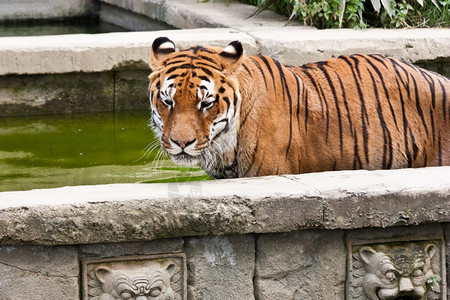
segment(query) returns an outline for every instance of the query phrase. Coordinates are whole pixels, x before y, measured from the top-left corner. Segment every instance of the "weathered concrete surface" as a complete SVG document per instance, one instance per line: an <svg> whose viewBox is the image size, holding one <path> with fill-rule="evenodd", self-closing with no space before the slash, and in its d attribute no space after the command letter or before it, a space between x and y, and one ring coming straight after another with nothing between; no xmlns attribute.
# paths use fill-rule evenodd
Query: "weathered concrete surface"
<svg viewBox="0 0 450 300"><path fill-rule="evenodd" d="M148 99L149 95L148 88L149 84L148 79L148 75L150 74L150 70L119 70L115 72L114 87L114 111L125 111L141 109L150 110L150 105Z"/></svg>
<svg viewBox="0 0 450 300"><path fill-rule="evenodd" d="M166 239L149 242L131 242L123 243L93 244L79 245L79 254L81 258L90 258L88 259L126 256L143 255L150 255L164 253L178 253L184 251L184 247L185 241L181 238L177 238L173 239Z"/></svg>
<svg viewBox="0 0 450 300"><path fill-rule="evenodd" d="M299 300L308 299L344 299L346 266L346 256L344 234L342 230L328 231L312 231L308 230L281 234L267 234L259 236L257 242L255 287L256 285L256 299L282 300L287 299Z"/></svg>
<svg viewBox="0 0 450 300"><path fill-rule="evenodd" d="M4 300L25 299L71 299L75 300L79 299L79 289L78 282L79 270L77 248L70 246L47 247L43 246L0 246L0 299Z"/></svg>
<svg viewBox="0 0 450 300"><path fill-rule="evenodd" d="M225 27L239 29L245 27L282 27L287 23L288 19L271 11L265 11L253 18L248 18L255 10L254 6L248 5L235 1L203 1L179 0L175 1L157 0L100 0L101 2L110 4L132 12L146 16L166 23L178 28L198 28L202 27L215 28Z"/></svg>
<svg viewBox="0 0 450 300"><path fill-rule="evenodd" d="M101 3L100 8L98 13L100 21L115 25L132 31L144 31L165 30L176 29L172 26L171 26L164 22L159 21L154 18L149 17L135 13L131 10L127 10L119 8L115 6L104 3Z"/></svg>
<svg viewBox="0 0 450 300"><path fill-rule="evenodd" d="M305 300L328 299L350 299L345 294L345 282L351 274L349 266L351 262L352 246L376 243L383 243L436 240L436 245L443 243L444 229L447 235L447 263L449 246L448 241L449 227L446 223L404 227L378 228L369 228L353 230L308 230L285 233L230 235L165 239L146 242L134 242L80 245L74 246L34 246L26 245L0 246L0 296L1 300L32 299L80 299L78 295L87 284L84 280L76 280L84 271L84 260L111 258L117 261L130 256L185 254L188 268L187 273L188 295L187 299L252 299L269 300L300 299ZM439 276L441 289L445 289L445 250L442 246L433 257L435 271Z"/></svg>
<svg viewBox="0 0 450 300"><path fill-rule="evenodd" d="M93 35L85 34L53 36L25 37L8 37L0 38L0 75L11 74L34 74L78 72L102 72L107 70L128 68L135 69L150 69L150 50L153 40L162 35L167 35L176 38L179 47L184 48L197 44L207 44L225 47L231 40L240 40L248 52L255 54L259 51L255 40L243 32L230 29L192 29L194 30L120 33L97 34Z"/></svg>
<svg viewBox="0 0 450 300"><path fill-rule="evenodd" d="M298 27L285 27L281 29L240 31L235 29L201 29L122 33L113 33L90 35L72 35L33 37L8 37L0 38L0 75L81 72L103 72L119 68L150 69L150 48L154 39L160 36L167 36L173 40L181 50L198 44L225 47L230 41L239 40L243 43L246 53L251 55L258 54L268 55L287 65L300 65L304 63L332 58L342 54L365 53L379 53L412 62L428 60L441 59L448 62L450 43L450 29L378 30L308 30Z"/></svg>
<svg viewBox="0 0 450 300"><path fill-rule="evenodd" d="M450 40L450 29L418 29L410 30L406 29L396 30L374 29L367 30L335 29L315 31L311 30L304 30L294 27L287 27L282 30L276 29L257 29L247 33L253 37L261 47L260 53L277 58L287 65L296 65L323 60L345 54L363 53L372 54L380 54L384 56L395 57L405 61L414 62L421 60L432 60L438 58L449 58Z"/></svg>
<svg viewBox="0 0 450 300"><path fill-rule="evenodd" d="M417 29L387 30L381 29L359 30L346 29L316 30L315 28L302 26L295 22L288 23L287 18L276 14L270 11L266 11L253 18L246 18L255 11L255 7L236 2L210 1L206 3L198 2L194 4L189 0L174 1L154 0L150 1L138 0L101 0L106 3L165 22L179 28L220 27L233 28L244 32L253 37L260 47L259 54L268 55L277 59L287 65L298 65L310 62L324 60L344 54L365 53L377 53L398 58L406 61L415 62L419 60L431 60L441 57L448 57L450 45L450 29ZM148 13L153 10L157 13Z"/></svg>
<svg viewBox="0 0 450 300"><path fill-rule="evenodd" d="M445 224L441 225L442 224L428 224L420 226L406 226L408 227L401 226L391 227L386 229L372 228L364 228L348 231L346 235L347 243L354 245L359 245L384 242L401 241L418 241L426 239L432 240L435 239L442 239L445 229Z"/></svg>
<svg viewBox="0 0 450 300"><path fill-rule="evenodd" d="M446 224L444 224L445 239L446 245L445 244L446 254L447 259L446 262L447 269L447 274L446 280L447 278L447 298L450 298L450 223Z"/></svg>
<svg viewBox="0 0 450 300"><path fill-rule="evenodd" d="M81 72L102 72L120 68L150 68L150 46L154 39L160 36L167 36L176 42L177 46L182 49L197 45L226 46L230 41L241 40L247 54L260 54L269 55L286 65L296 65L335 57L342 54L365 53L380 53L413 62L434 60L441 57L448 65L450 42L450 29L414 29L392 30L373 29L367 30L318 30L301 26L294 22L285 27L287 19L271 12L265 12L254 18L244 19L254 11L254 7L235 2L228 5L221 1L197 2L189 0L175 1L153 0L104 0L101 2L147 17L154 18L179 28L200 28L196 29L144 32L36 37L10 37L0 38L0 75Z"/></svg>
<svg viewBox="0 0 450 300"><path fill-rule="evenodd" d="M144 241L172 237L234 234L282 232L313 228L336 229L351 229L365 227L385 227L431 223L450 222L450 167L381 171L351 171L316 173L298 175L201 182L197 193L191 194L190 185L180 185L177 193L169 193L171 184L127 184L68 187L55 189L0 193L0 244L26 243L39 244L79 244L109 242Z"/></svg>
<svg viewBox="0 0 450 300"><path fill-rule="evenodd" d="M446 58L441 58L443 59L438 59L431 61L427 60L423 60L415 62L415 64L421 67L426 69L443 75L449 78L450 78L450 64Z"/></svg>
<svg viewBox="0 0 450 300"><path fill-rule="evenodd" d="M47 19L60 19L64 18L85 16L94 12L97 6L94 0L74 0L66 1L44 0L35 0L31 1L27 0L18 0L8 1L0 1L0 21L38 20Z"/></svg>
<svg viewBox="0 0 450 300"><path fill-rule="evenodd" d="M107 72L98 74L71 73L61 76L54 74L38 74L26 76L14 75L3 76L0 80L0 116L13 115L23 115L57 113L69 113L93 111L112 111L114 108L114 99L115 95L114 90L114 76L113 72ZM121 102L126 102L123 99L123 89L121 89ZM143 87L145 90L145 83Z"/></svg>
<svg viewBox="0 0 450 300"><path fill-rule="evenodd" d="M0 81L0 116L34 115L41 114L55 114L85 112L145 110L149 110L148 93L148 81L149 69L125 70L120 70L98 73L67 73L62 76L56 74L12 75L3 76Z"/></svg>
<svg viewBox="0 0 450 300"><path fill-rule="evenodd" d="M188 299L194 300L209 299L244 299L249 300L254 299L253 286L253 281L255 265L255 247L253 235L239 235L237 236L222 236L191 238L186 238L186 254L188 262Z"/></svg>
<svg viewBox="0 0 450 300"><path fill-rule="evenodd" d="M444 233L449 233L447 228L448 224L430 224L418 226L398 227L394 227L382 229L378 228L366 228L346 231L347 255L347 290L346 299L354 299L356 294L363 288L361 282L357 279L364 271L361 265L357 263L359 257L358 250L362 247L370 247L382 244L387 247L395 245L404 245L412 243L419 245L431 243L437 246L431 257L429 257L432 268L440 287L437 292L441 293L440 297L435 295L427 297L425 299L446 299L446 293L449 297L448 288L448 276L450 257L444 253L450 249L445 245L444 238Z"/></svg>

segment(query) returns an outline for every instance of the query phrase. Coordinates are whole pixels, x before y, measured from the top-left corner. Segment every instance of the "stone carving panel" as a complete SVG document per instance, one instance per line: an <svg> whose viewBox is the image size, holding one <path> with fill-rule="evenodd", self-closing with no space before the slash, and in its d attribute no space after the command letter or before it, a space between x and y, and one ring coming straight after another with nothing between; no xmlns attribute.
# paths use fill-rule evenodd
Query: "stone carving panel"
<svg viewBox="0 0 450 300"><path fill-rule="evenodd" d="M367 299L374 300L412 299L413 300L447 299L442 286L445 269L442 265L442 241L420 241L418 242L408 242L373 244L353 246L351 250L349 282L347 287L349 295L348 299L363 300Z"/></svg>
<svg viewBox="0 0 450 300"><path fill-rule="evenodd" d="M186 260L184 254L171 254L169 255L133 256L99 259L84 259L83 264L83 297L87 300L186 300Z"/></svg>

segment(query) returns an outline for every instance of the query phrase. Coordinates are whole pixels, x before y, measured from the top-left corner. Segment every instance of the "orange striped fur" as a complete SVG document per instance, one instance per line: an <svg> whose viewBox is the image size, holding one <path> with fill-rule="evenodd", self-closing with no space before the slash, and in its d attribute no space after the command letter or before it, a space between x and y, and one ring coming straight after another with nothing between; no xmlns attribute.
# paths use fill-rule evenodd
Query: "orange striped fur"
<svg viewBox="0 0 450 300"><path fill-rule="evenodd" d="M225 48L205 47L199 46L176 52L174 43L166 38L158 38L152 45L152 66L154 71L150 76L150 97L153 127L160 138L162 146L175 162L200 165L213 178L226 178L355 169L388 169L450 165L450 82L448 78L396 59L373 55L358 54L290 68L267 56L248 56L243 54L242 46L237 40Z"/></svg>

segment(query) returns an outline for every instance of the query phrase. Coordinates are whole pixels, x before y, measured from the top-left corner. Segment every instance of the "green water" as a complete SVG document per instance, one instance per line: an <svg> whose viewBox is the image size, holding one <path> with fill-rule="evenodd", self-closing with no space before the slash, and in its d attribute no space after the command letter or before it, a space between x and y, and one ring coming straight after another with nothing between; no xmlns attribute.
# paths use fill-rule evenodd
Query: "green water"
<svg viewBox="0 0 450 300"><path fill-rule="evenodd" d="M46 21L12 22L0 24L0 37L13 36L28 36L51 35L76 34L89 34L115 32L125 32L129 30L123 28L115 25L103 22L93 18L94 19L86 19L59 21Z"/></svg>
<svg viewBox="0 0 450 300"><path fill-rule="evenodd" d="M148 182L164 182L208 179L207 175L199 168L180 167L173 164L166 156L158 155L159 145L155 150L150 151L151 146L159 144L148 125L149 111L138 112L99 113L22 117L0 117L0 191L23 190L58 187L72 185Z"/></svg>

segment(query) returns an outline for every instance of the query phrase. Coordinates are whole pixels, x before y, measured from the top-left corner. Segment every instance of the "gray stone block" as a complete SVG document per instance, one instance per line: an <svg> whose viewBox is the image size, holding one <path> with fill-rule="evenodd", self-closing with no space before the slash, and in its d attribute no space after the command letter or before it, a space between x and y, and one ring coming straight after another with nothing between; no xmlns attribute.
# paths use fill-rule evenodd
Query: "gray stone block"
<svg viewBox="0 0 450 300"><path fill-rule="evenodd" d="M443 231L440 224L426 224L428 225L416 226L410 226L406 227L404 226L392 227L383 229L377 228L365 228L348 231L346 237L347 243L359 245L371 243L390 242L395 241L399 242L427 240L434 239L441 239L443 235Z"/></svg>
<svg viewBox="0 0 450 300"><path fill-rule="evenodd" d="M219 300L223 299L248 300L254 299L253 292L253 282L255 254L254 239L252 235L242 235L240 236L222 236L195 238L188 238L186 244L186 252L188 268L188 299L196 300L200 299Z"/></svg>
<svg viewBox="0 0 450 300"><path fill-rule="evenodd" d="M0 1L0 21L36 20L45 19L56 19L85 16L94 12L96 8L96 4L94 0L77 0L65 1L43 0L35 0L31 1L25 0L16 0L12 1Z"/></svg>
<svg viewBox="0 0 450 300"><path fill-rule="evenodd" d="M129 10L125 10L109 4L101 3L100 7L99 14L100 21L112 24L129 30L136 31L145 31L168 30L175 29L175 28L165 23L134 12Z"/></svg>
<svg viewBox="0 0 450 300"><path fill-rule="evenodd" d="M425 299L446 299L446 290L445 251L443 231L441 224L430 224L417 227L392 227L388 229L382 229L368 228L348 231L346 237L348 249L347 258L347 299L363 299L375 290L382 294L390 294L393 299L397 296ZM375 273L379 281L369 280ZM382 257L382 265L378 264ZM385 283L389 277L389 284Z"/></svg>
<svg viewBox="0 0 450 300"><path fill-rule="evenodd" d="M69 299L79 300L79 289L78 285L79 267L76 247L68 246L55 246L51 247L39 246L0 246L0 299L5 300L28 299L41 299L52 300Z"/></svg>
<svg viewBox="0 0 450 300"><path fill-rule="evenodd" d="M344 238L343 231L314 231L310 230L279 234L268 234L258 236L257 243L256 266L256 277L255 281L256 291L256 299L280 300L291 299L305 300L312 299L344 299L346 260Z"/></svg>
<svg viewBox="0 0 450 300"><path fill-rule="evenodd" d="M125 184L67 187L55 189L0 193L0 244L26 243L41 244L80 244L142 241L189 236L284 232L307 229L354 229L364 227L391 227L395 224L404 226L448 222L450 209L449 167L430 168L375 171L348 171L315 173L287 176L277 176L201 182L197 187L201 191L192 194L188 189L190 197L185 198L183 194L170 193L171 184ZM391 199L388 205L376 199ZM179 187L190 187L186 184Z"/></svg>
<svg viewBox="0 0 450 300"><path fill-rule="evenodd" d="M72 73L61 75L56 74L16 75L3 76L0 82L0 116L41 114L56 113L66 113L96 111L113 111L114 85L113 72L106 72L104 73Z"/></svg>
<svg viewBox="0 0 450 300"><path fill-rule="evenodd" d="M183 251L184 240L181 238L176 238L174 239L163 239L150 242L138 242L118 243L94 244L80 245L80 255L84 258L88 257L91 258L114 257L137 255L148 255L166 253L175 253Z"/></svg>
<svg viewBox="0 0 450 300"><path fill-rule="evenodd" d="M161 21L164 15L163 6L166 1L164 0L148 0L140 1L118 0L101 0L100 3L107 3L114 6L139 14L147 16L149 18Z"/></svg>
<svg viewBox="0 0 450 300"><path fill-rule="evenodd" d="M148 77L151 71L149 69L145 70L124 70L115 72L115 111L145 109L150 111L150 105L148 91L149 81Z"/></svg>
<svg viewBox="0 0 450 300"><path fill-rule="evenodd" d="M418 29L414 31L373 29L363 31L350 29L312 30L306 30L300 27L287 27L282 30L266 28L262 30L255 29L247 32L258 41L261 46L261 54L276 58L285 65L292 66L333 58L344 54L365 53L378 53L384 56L395 57L402 60L413 62L420 60L448 59L448 55L441 52L450 47L450 41L447 29L434 29L430 30Z"/></svg>
<svg viewBox="0 0 450 300"><path fill-rule="evenodd" d="M447 288L447 298L450 299L450 223L446 223L448 224L444 224L445 239L446 243L445 247L446 251L445 256L446 254L446 260L445 265L446 263L446 268L447 274L446 272Z"/></svg>
<svg viewBox="0 0 450 300"><path fill-rule="evenodd" d="M132 299L146 299L187 300L186 277L186 260L185 255L181 253L175 254L142 255L115 257L117 258L91 259L83 260L83 299L95 300Z"/></svg>

